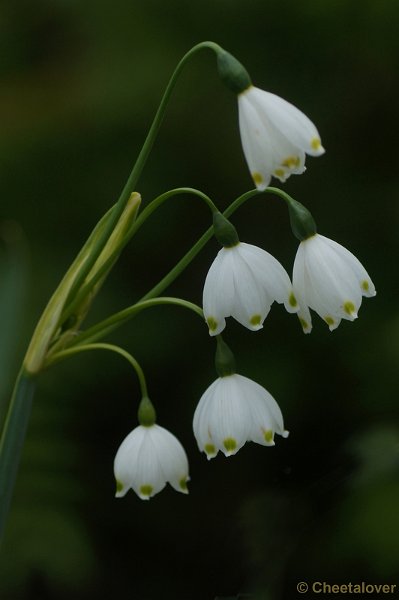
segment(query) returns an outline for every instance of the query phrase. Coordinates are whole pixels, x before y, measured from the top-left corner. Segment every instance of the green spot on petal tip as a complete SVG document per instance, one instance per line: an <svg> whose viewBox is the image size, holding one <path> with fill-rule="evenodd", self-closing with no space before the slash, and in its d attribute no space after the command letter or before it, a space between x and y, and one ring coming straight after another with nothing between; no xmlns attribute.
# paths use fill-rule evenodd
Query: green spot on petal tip
<svg viewBox="0 0 399 600"><path fill-rule="evenodd" d="M297 306L297 301L293 293L291 292L289 296L289 302L290 306L295 307Z"/></svg>
<svg viewBox="0 0 399 600"><path fill-rule="evenodd" d="M181 479L179 483L179 486L183 492L188 493L187 480L187 478L185 477Z"/></svg>
<svg viewBox="0 0 399 600"><path fill-rule="evenodd" d="M271 430L266 430L264 433L264 438L266 442L271 443L273 442L273 431Z"/></svg>
<svg viewBox="0 0 399 600"><path fill-rule="evenodd" d="M354 304L350 301L346 301L343 306L344 310L347 314L351 316L356 314L356 310Z"/></svg>
<svg viewBox="0 0 399 600"><path fill-rule="evenodd" d="M253 172L252 175L253 180L256 186L257 185L261 185L264 181L264 179L262 175L258 172Z"/></svg>
<svg viewBox="0 0 399 600"><path fill-rule="evenodd" d="M300 323L303 329L306 330L310 327L309 326L307 322L302 318L299 318Z"/></svg>
<svg viewBox="0 0 399 600"><path fill-rule="evenodd" d="M251 325L256 326L260 325L261 323L261 315L257 314L255 315L253 315L250 320Z"/></svg>
<svg viewBox="0 0 399 600"><path fill-rule="evenodd" d="M204 449L207 455L209 455L214 456L216 453L216 449L214 445L209 443L205 445Z"/></svg>
<svg viewBox="0 0 399 600"><path fill-rule="evenodd" d="M141 495L149 498L153 490L153 486L146 484L147 485L142 485L140 488L140 493Z"/></svg>
<svg viewBox="0 0 399 600"><path fill-rule="evenodd" d="M225 446L226 451L230 452L234 452L236 450L237 446L237 441L232 438L226 438L223 442L224 448Z"/></svg>
<svg viewBox="0 0 399 600"><path fill-rule="evenodd" d="M215 331L217 328L218 324L216 320L212 317L209 317L207 320L207 324L209 328L210 331Z"/></svg>

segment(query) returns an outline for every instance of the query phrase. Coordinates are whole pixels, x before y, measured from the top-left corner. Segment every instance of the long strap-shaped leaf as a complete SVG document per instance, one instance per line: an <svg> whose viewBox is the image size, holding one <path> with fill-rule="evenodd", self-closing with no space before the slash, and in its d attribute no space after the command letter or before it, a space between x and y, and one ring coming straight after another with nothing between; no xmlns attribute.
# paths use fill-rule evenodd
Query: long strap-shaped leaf
<svg viewBox="0 0 399 600"><path fill-rule="evenodd" d="M31 410L32 401L36 385L36 381L21 371L16 382L11 400L0 446L0 542L2 539L6 520L10 504L16 476Z"/></svg>

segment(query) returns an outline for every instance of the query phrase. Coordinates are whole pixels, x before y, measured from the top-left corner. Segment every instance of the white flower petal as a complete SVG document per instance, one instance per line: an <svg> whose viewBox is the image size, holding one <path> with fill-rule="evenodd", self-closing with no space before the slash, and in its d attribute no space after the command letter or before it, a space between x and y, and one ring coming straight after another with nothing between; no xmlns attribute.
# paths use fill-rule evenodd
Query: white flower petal
<svg viewBox="0 0 399 600"><path fill-rule="evenodd" d="M203 306L205 318L208 324L210 335L218 335L225 327L225 317L231 315L233 299L234 299L234 269L232 265L234 261L233 249L227 248L222 248L218 253L208 272L204 285L203 296Z"/></svg>
<svg viewBox="0 0 399 600"><path fill-rule="evenodd" d="M247 406L242 401L241 391L237 383L237 376L232 375L226 377L220 378L218 384L210 410L210 415L211 423L209 427L212 439L217 447L227 456L234 454L244 445L248 437L248 433L250 426L250 421Z"/></svg>
<svg viewBox="0 0 399 600"><path fill-rule="evenodd" d="M141 499L149 499L164 488L166 484L166 480L158 457L157 448L151 436L151 428L157 425L151 427L147 427L142 443L138 451L137 458L135 456L136 468L135 478L132 483L132 488Z"/></svg>
<svg viewBox="0 0 399 600"><path fill-rule="evenodd" d="M305 280L305 274L304 269L305 265L304 260L304 252L303 245L300 244L295 258L293 270L293 283L295 280L295 295L300 307L298 314L298 318L302 326L304 333L310 333L312 329L312 322L310 312L306 300L306 289L307 283Z"/></svg>
<svg viewBox="0 0 399 600"><path fill-rule="evenodd" d="M327 244L320 245L320 240L316 236L304 242L305 250L305 263L312 296L308 289L308 304L324 319L326 314L353 320L361 304L361 290L351 269ZM343 306L350 302L354 307L352 311L346 312Z"/></svg>
<svg viewBox="0 0 399 600"><path fill-rule="evenodd" d="M202 402L206 402L206 407L202 415L202 422L200 422L200 428L203 435L202 440L197 440L200 447L204 448L207 454L214 454L214 452L208 452L207 444L213 445L216 449L220 450L227 456L234 454L242 447L247 439L247 435L250 425L247 409L244 403L242 403L240 394L237 391L235 383L235 376L233 375L217 379L207 391L201 399L197 409L198 410Z"/></svg>
<svg viewBox="0 0 399 600"><path fill-rule="evenodd" d="M356 275L360 286L362 295L366 297L372 297L376 295L375 287L370 277L365 269L358 259L348 250L333 240L320 235L319 235L330 247L334 249L337 254L349 265Z"/></svg>
<svg viewBox="0 0 399 600"><path fill-rule="evenodd" d="M209 424L210 416L210 411L209 406L212 404L215 391L218 385L219 379L211 384L202 396L195 410L193 421L193 428L195 437L200 451L204 451L209 459L217 455L218 449L213 443L210 433Z"/></svg>
<svg viewBox="0 0 399 600"><path fill-rule="evenodd" d="M249 268L262 286L265 293L270 299L270 305L274 300L280 303L284 303L285 307L288 312L297 312L298 306L293 294L293 288L289 277L281 263L270 254L262 249L247 243L241 243L239 250L241 256Z"/></svg>
<svg viewBox="0 0 399 600"><path fill-rule="evenodd" d="M274 434L277 433L282 436L286 437L286 432L284 428L282 413L276 401L267 390L255 382L238 374L237 376L240 380L241 389L245 389L246 398L248 402L251 415L252 424L250 434L248 439L257 443L264 445L274 445Z"/></svg>
<svg viewBox="0 0 399 600"><path fill-rule="evenodd" d="M177 438L167 430L159 426L150 427L150 434L153 444L156 449L157 457L165 480L170 483L175 490L185 493L187 493L187 488L185 484L189 479L188 470L188 461L187 456L183 447Z"/></svg>
<svg viewBox="0 0 399 600"><path fill-rule="evenodd" d="M115 457L114 464L114 468L115 478L117 482L117 489L116 496L121 497L125 495L130 487L131 487L136 474L137 462L130 460L130 457L137 455L143 441L145 433L145 427L137 427L136 429L129 433L120 446Z"/></svg>
<svg viewBox="0 0 399 600"><path fill-rule="evenodd" d="M239 120L239 125L242 144L245 157L252 177L258 189L262 190L266 189L270 182L275 166L275 160L269 134L263 123L259 119L258 114L248 95L244 93L238 96Z"/></svg>
<svg viewBox="0 0 399 600"><path fill-rule="evenodd" d="M255 331L262 328L264 320L269 312L272 301L267 297L259 280L247 264L241 255L242 244L240 244L235 254L234 271L234 300L232 303L231 315L244 326L251 330Z"/></svg>
<svg viewBox="0 0 399 600"><path fill-rule="evenodd" d="M266 115L269 120L282 135L294 145L311 155L316 156L323 154L324 150L321 145L319 133L311 120L301 111L292 104L280 97L272 93L261 90L255 87L251 98L258 111Z"/></svg>

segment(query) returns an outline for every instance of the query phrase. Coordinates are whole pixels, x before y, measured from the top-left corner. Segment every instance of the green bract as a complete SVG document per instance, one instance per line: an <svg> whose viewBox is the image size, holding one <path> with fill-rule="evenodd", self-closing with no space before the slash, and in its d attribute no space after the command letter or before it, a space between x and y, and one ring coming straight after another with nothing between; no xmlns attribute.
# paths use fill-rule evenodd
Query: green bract
<svg viewBox="0 0 399 600"><path fill-rule="evenodd" d="M251 86L251 80L247 71L239 61L231 54L223 50L222 50L217 53L217 63L219 75L226 86L237 94L239 94Z"/></svg>

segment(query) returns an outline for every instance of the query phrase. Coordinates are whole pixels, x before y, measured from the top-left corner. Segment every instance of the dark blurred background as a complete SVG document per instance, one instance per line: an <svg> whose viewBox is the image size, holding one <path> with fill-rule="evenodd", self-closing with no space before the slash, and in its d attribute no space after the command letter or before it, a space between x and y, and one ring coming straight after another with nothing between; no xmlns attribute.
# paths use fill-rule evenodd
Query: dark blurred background
<svg viewBox="0 0 399 600"><path fill-rule="evenodd" d="M4 0L0 8L0 101L1 283L1 415L5 410L12 385L34 326L48 298L94 224L119 195L146 134L164 88L178 60L194 44L207 38L218 42L244 62L257 86L278 94L297 105L317 124L327 151L321 159L308 158L306 175L290 178L283 188L312 210L320 232L349 248L365 264L379 292L375 299L365 300L356 323L343 322L333 334L316 315L312 335L304 336L296 319L275 304L261 332L253 334L229 320L225 338L235 351L240 373L260 382L278 399L291 435L268 449L249 443L230 460L220 455L209 463L198 451L190 427L198 398L215 377L213 363L214 343L196 315L169 306L145 312L108 338L129 350L143 364L161 424L174 432L188 451L192 481L188 498L168 488L149 502L141 502L131 491L123 500L114 499L113 459L120 442L135 425L139 388L131 368L116 356L99 353L72 359L41 375L0 562L0 597L5 600L109 599L119 595L136 600L209 600L242 597L270 600L295 599L297 581L399 583L399 425L398 388L399 326L397 273L399 8L396 0L307 0L283 3L277 0L124 0L85 2L74 0ZM204 190L223 208L252 185L240 146L235 97L218 81L213 54L205 51L194 58L177 85L160 135L138 186L145 203L169 188L186 185ZM88 325L136 301L165 274L209 225L208 209L195 197L177 197L155 213L126 250L93 307ZM291 272L297 244L290 232L284 204L269 195L246 204L233 218L242 240L265 247ZM204 278L218 247L213 240L167 292L200 303Z"/></svg>

